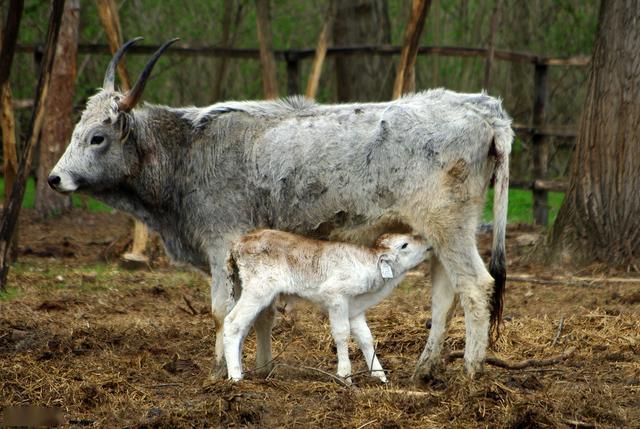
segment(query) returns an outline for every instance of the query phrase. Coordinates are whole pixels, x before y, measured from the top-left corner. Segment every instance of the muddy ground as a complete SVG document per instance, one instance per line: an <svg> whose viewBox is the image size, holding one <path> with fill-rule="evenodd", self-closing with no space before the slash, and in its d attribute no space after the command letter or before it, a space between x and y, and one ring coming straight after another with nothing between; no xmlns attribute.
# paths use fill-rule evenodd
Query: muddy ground
<svg viewBox="0 0 640 429"><path fill-rule="evenodd" d="M79 211L62 219L39 223L27 212L21 224L20 261L10 272L10 289L0 302L0 408L28 404L61 408L65 422L72 427L338 427L363 428L430 427L640 427L640 281L625 273L592 270L567 276L565 282L552 279L565 273L525 263L523 259L536 232L524 227L511 227L508 234L510 273L521 278L508 284L503 335L491 353L509 361L549 358L575 348L574 354L554 365L513 370L490 366L478 381L465 378L460 360L454 360L440 376L428 383L414 384L410 378L428 332L430 309L430 282L421 273L413 273L390 298L368 313L381 362L390 372L388 385L382 385L363 374L355 377L356 387L347 389L316 369L335 372L336 360L326 318L308 306L279 316L274 332L275 369L267 380L250 373L246 382L210 382L213 336L206 279L186 269L171 266L157 245L153 245L153 262L148 270L129 271L119 266L117 256L128 243L128 218L116 213L87 214ZM464 321L458 309L446 344L452 351L464 348ZM245 368L253 368L254 340L250 334L245 347ZM351 353L355 372L365 369L358 351L352 346ZM479 236L483 256L488 254L489 235ZM624 281L604 281L615 277Z"/></svg>

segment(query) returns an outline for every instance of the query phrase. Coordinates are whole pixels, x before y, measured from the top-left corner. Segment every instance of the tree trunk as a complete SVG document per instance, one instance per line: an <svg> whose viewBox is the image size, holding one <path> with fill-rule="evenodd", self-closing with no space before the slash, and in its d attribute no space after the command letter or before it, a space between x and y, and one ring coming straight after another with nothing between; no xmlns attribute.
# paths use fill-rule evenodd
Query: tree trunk
<svg viewBox="0 0 640 429"><path fill-rule="evenodd" d="M242 17L242 12L243 6L242 1L230 0L224 0L223 5L222 32L219 46L225 48L232 48L234 44L237 33ZM226 79L229 62L229 56L224 56L217 59L216 72L212 87L212 101L217 102L224 98L223 85ZM233 34L232 32L233 25Z"/></svg>
<svg viewBox="0 0 640 429"><path fill-rule="evenodd" d="M1 108L0 119L0 125L2 129L3 172L5 184L4 207L8 206L18 169L17 148L17 138L16 123L13 110L11 88L9 80L9 73L13 59L14 53L23 6L21 1L13 1L9 8L6 26L0 39L4 40L4 31L8 33L7 45L2 45L2 52L0 59L5 69L1 72L0 97ZM18 246L17 247L18 227L16 226L9 243L10 247L7 254L7 259L9 263L16 261Z"/></svg>
<svg viewBox="0 0 640 429"><path fill-rule="evenodd" d="M329 42L330 42L331 32L335 15L335 0L330 0L327 11L316 47L316 51L312 62L310 75L307 84L305 94L306 98L315 99L318 89L323 66Z"/></svg>
<svg viewBox="0 0 640 429"><path fill-rule="evenodd" d="M47 185L47 179L51 170L64 151L69 140L73 129L73 100L77 68L76 66L79 25L79 0L66 0L56 51L56 58L51 76L50 95L46 101L46 115L44 121L40 145L35 204L35 209L40 219L54 216L71 209L71 198L54 191Z"/></svg>
<svg viewBox="0 0 640 429"><path fill-rule="evenodd" d="M115 0L97 0L98 11L103 28L112 54L116 52L122 44L122 34L118 10ZM126 67L126 58L122 58L117 67L118 75L121 87L124 92L128 91L131 86L130 81Z"/></svg>
<svg viewBox="0 0 640 429"><path fill-rule="evenodd" d="M389 56L380 56L365 54L344 54L335 57L335 65L337 84L337 97L339 101L374 101L387 100L391 98L394 80L393 63L393 58ZM391 42L390 24L386 0L341 0L336 2L336 16L333 29L333 42L337 46L376 45L387 44Z"/></svg>
<svg viewBox="0 0 640 429"><path fill-rule="evenodd" d="M405 29L403 44L393 90L392 98L396 99L402 96L403 93L415 92L415 64L420 37L422 33L424 25L430 4L430 0L413 0L411 14Z"/></svg>
<svg viewBox="0 0 640 429"><path fill-rule="evenodd" d="M268 99L278 98L277 71L275 56L274 58L270 14L270 7L269 0L256 0L256 7L257 11L256 16L257 31L260 49L260 59L262 70L262 78L264 97Z"/></svg>
<svg viewBox="0 0 640 429"><path fill-rule="evenodd" d="M600 12L598 33L594 51L587 95L580 125L580 129L572 162L570 184L556 221L547 239L548 249L540 249L550 261L558 260L580 266L596 261L617 266L633 266L640 258L640 126L640 24L640 2L636 0L602 0Z"/></svg>
<svg viewBox="0 0 640 429"><path fill-rule="evenodd" d="M102 25L106 35L110 49L113 55L119 48L123 44L122 33L117 4L115 0L97 0L97 4ZM131 268L139 268L146 267L148 263L148 258L144 255L147 245L149 232L145 224L134 218L133 241L130 252L125 253L122 257L123 261ZM120 87L123 92L127 92L131 89L131 84L125 63L125 58L121 58L117 70L120 83Z"/></svg>
<svg viewBox="0 0 640 429"><path fill-rule="evenodd" d="M53 0L52 5L43 57L42 66L40 70L32 114L22 156L18 167L18 171L9 202L5 208L0 227L0 291L6 290L6 284L10 263L9 253L11 240L14 235L23 201L28 175L35 145L42 128L46 100L49 88L57 43L64 7L64 0ZM7 55L6 61L0 61L0 86L4 85L7 79L12 57ZM7 30L0 58L4 58L9 39L13 40L14 49L17 32L11 37ZM20 11L14 19L19 22L23 1L11 1L9 17L12 10L18 8Z"/></svg>

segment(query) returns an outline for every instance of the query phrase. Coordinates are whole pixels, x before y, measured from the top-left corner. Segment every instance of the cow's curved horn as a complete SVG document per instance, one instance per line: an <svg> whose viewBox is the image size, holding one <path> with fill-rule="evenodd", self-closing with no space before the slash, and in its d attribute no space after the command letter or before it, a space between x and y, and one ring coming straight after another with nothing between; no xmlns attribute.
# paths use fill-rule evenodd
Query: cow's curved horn
<svg viewBox="0 0 640 429"><path fill-rule="evenodd" d="M148 79L155 64L164 51L172 44L179 40L179 38L175 38L166 42L156 51L143 70L135 85L118 103L119 110L127 112L134 108L139 101L145 87L147 79Z"/></svg>
<svg viewBox="0 0 640 429"><path fill-rule="evenodd" d="M137 37L128 41L120 47L113 57L107 68L103 84L103 89L111 92L115 91L115 74L118 64L130 46L131 46L144 38L141 37Z"/></svg>

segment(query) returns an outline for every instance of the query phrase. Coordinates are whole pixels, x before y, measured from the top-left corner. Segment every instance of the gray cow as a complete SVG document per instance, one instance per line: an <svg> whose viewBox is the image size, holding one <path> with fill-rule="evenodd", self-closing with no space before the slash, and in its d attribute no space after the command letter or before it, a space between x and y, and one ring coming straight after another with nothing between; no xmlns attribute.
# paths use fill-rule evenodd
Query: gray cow
<svg viewBox="0 0 640 429"><path fill-rule="evenodd" d="M504 246L508 188L508 160L513 136L509 118L501 109L500 101L485 94L463 94L440 89L413 94L392 102L322 105L297 97L276 101L225 102L202 108L176 108L146 104L135 109L156 60L173 41L166 43L154 54L132 90L125 95L114 89L115 66L135 39L123 45L109 64L102 89L89 100L68 147L49 177L49 184L60 193L84 192L135 216L160 233L170 256L212 275L211 297L216 333L214 378L226 375L221 324L234 303L230 275L225 260L231 241L258 226L279 229L317 238L339 239L369 245L383 232L415 232L433 244L432 273L432 328L415 372L417 377L429 377L442 363L443 338L458 295L464 310L466 327L465 370L472 376L482 370L491 327L496 333L500 321L506 273ZM487 189L492 181L495 185L493 246L489 274L477 250L475 236ZM256 321L257 366L269 371L273 311L267 308Z"/></svg>

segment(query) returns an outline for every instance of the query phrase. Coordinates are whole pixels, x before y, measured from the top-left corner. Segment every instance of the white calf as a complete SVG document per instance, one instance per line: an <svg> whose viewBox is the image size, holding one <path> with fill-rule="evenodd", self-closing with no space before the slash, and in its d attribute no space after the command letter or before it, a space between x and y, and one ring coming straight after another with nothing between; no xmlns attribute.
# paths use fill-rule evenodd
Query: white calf
<svg viewBox="0 0 640 429"><path fill-rule="evenodd" d="M289 233L272 230L260 230L241 237L232 247L229 264L237 276L241 289L241 296L233 309L226 317L224 323L224 349L229 379L238 380L242 379L241 346L250 327L260 312L272 304L279 295L294 296L309 300L320 306L329 316L332 334L336 344L338 360L337 374L350 382L351 365L348 355L349 330L353 334L363 354L369 370L372 375L386 383L385 374L375 354L372 336L365 318L365 310L383 300L402 279L405 273L425 259L431 248L418 236L395 234L385 234L379 237L373 249L344 243L313 240Z"/></svg>

